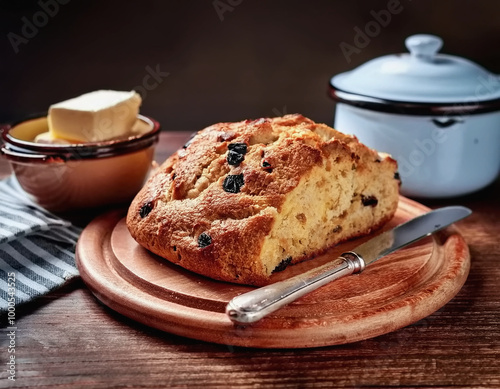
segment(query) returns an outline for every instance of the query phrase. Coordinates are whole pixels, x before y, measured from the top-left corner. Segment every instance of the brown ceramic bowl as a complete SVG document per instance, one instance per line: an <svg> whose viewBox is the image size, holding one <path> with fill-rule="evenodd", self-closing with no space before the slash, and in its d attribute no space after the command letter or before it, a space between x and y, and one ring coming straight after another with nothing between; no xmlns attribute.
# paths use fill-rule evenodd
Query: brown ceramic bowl
<svg viewBox="0 0 500 389"><path fill-rule="evenodd" d="M132 133L128 138L94 143L63 145L52 145L36 143L32 140L39 134L48 131L47 116L40 116L2 127L3 144L1 154L8 160L17 179L22 187L36 203L51 211L57 212L70 211L124 204L130 201L141 188L151 167L155 146L158 140L160 129L159 122L139 114Z"/></svg>

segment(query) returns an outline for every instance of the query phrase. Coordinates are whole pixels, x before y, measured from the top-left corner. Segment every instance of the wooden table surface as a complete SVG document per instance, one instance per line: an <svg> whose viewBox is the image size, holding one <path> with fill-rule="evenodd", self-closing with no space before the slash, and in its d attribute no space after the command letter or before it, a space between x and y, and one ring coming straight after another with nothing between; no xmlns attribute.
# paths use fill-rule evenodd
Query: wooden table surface
<svg viewBox="0 0 500 389"><path fill-rule="evenodd" d="M376 338L345 345L311 349L251 349L213 344L172 335L141 325L116 313L99 303L79 279L59 290L18 309L16 349L17 379L14 385L6 379L0 380L0 387L48 388L181 387L352 387L435 387L500 388L500 212L500 180L487 189L470 196L448 200L420 202L433 208L451 204L459 204L472 208L473 215L457 224L470 247L472 262L470 274L463 288L453 300L432 315L408 327ZM157 149L157 160L161 161L188 139L189 133L163 133ZM9 174L5 162L0 163L0 174ZM7 355L7 346L2 346L2 365Z"/></svg>

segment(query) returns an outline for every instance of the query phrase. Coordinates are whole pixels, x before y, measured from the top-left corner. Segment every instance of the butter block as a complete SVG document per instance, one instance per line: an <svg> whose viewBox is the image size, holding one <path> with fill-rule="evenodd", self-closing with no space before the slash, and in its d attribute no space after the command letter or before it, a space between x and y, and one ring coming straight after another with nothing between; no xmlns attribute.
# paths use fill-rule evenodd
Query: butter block
<svg viewBox="0 0 500 389"><path fill-rule="evenodd" d="M53 135L49 132L45 132L36 136L34 140L35 143L46 144L71 144L72 142L62 139L53 137Z"/></svg>
<svg viewBox="0 0 500 389"><path fill-rule="evenodd" d="M124 91L98 90L50 106L48 118L49 130L51 137L57 139L62 139L72 142L97 142L126 137L130 134L137 117L142 100L139 94L134 91Z"/></svg>

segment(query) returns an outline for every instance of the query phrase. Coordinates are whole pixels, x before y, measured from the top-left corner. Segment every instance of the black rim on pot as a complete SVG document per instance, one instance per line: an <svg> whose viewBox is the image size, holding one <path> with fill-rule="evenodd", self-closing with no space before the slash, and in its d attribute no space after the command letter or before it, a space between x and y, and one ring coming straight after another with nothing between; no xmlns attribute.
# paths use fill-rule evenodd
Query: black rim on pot
<svg viewBox="0 0 500 389"><path fill-rule="evenodd" d="M500 99L489 100L485 101L466 101L451 103L430 103L406 102L389 100L378 98L347 92L337 88L333 84L330 80L328 93L335 101L362 108L370 110L388 113L425 116L456 116L485 113L496 111L500 110Z"/></svg>

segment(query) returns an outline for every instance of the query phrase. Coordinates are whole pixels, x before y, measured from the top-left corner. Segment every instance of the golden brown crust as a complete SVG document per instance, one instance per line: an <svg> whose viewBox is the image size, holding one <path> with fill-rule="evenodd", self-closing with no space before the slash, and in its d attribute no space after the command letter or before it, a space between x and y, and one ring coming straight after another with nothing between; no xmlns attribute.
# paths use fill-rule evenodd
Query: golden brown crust
<svg viewBox="0 0 500 389"><path fill-rule="evenodd" d="M393 189L390 193L393 198L397 184L391 177L396 169L396 162L390 158L379 156L376 152L359 143L355 137L342 134L323 124L318 124L300 115L288 115L281 118L263 119L233 123L219 123L200 131L182 148L165 161L150 179L132 202L127 217L127 224L131 234L145 248L185 268L215 279L248 284L261 285L267 282L271 272L260 259L264 243L275 226L277 218L289 195L316 170L334 170L343 165L346 170L356 170L356 174L376 179L383 174ZM397 199L392 198L389 210L361 228L339 236L341 240L368 233L393 217L397 204ZM302 260L315 253L307 252L303 255L293 257L293 263ZM247 150L232 151L227 148L236 145L245 145ZM361 193L355 193L360 203ZM320 247L316 252L328 247Z"/></svg>

